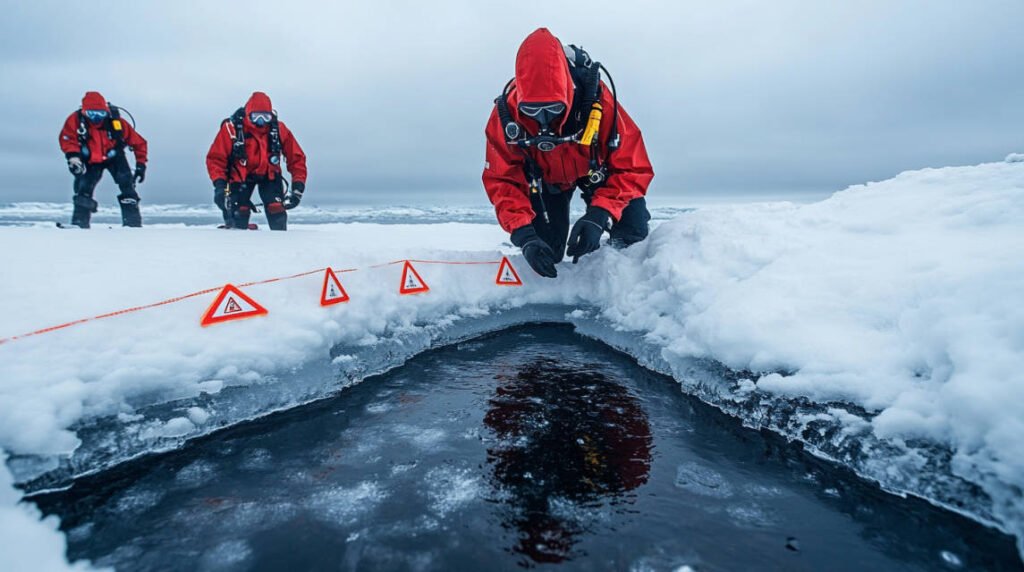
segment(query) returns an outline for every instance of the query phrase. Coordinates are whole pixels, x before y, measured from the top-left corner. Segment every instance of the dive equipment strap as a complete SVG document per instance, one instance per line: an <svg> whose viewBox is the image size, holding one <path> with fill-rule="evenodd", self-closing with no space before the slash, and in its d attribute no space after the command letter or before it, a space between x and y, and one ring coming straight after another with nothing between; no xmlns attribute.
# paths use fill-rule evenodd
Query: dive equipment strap
<svg viewBox="0 0 1024 572"><path fill-rule="evenodd" d="M124 134L124 124L120 114L121 108L112 104L108 104L108 117L104 120L103 127L106 132L108 139L114 142L114 149L112 154L108 154L106 159L110 159L119 154L123 154L124 149L126 145ZM77 113L78 119L78 126L76 133L83 157L88 158L90 154L88 146L89 137L88 133L89 125L83 110L80 107Z"/></svg>
<svg viewBox="0 0 1024 572"><path fill-rule="evenodd" d="M240 107L228 118L224 120L223 124L232 142L232 148L228 160L227 174L229 181L232 168L237 170L237 165L246 166L247 162L247 155L245 145L246 136L244 127L245 107ZM268 160L271 165L279 166L282 150L279 124L276 111L274 111L272 120L268 125L267 138Z"/></svg>

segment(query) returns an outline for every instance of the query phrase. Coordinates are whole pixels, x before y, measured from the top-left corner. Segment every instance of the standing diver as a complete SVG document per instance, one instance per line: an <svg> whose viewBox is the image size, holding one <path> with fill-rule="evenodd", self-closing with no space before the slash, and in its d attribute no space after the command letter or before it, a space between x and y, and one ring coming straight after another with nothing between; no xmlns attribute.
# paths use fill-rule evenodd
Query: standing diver
<svg viewBox="0 0 1024 572"><path fill-rule="evenodd" d="M122 109L108 103L100 93L91 91L84 95L81 108L68 117L59 135L59 144L66 157L69 170L74 177L73 215L71 223L81 228L89 228L92 214L97 211L98 203L93 197L94 191L105 170L109 171L120 190L118 197L124 227L142 227L142 221L139 206L140 198L136 190L136 182L142 183L145 178L148 149L147 141L121 115ZM131 149L135 157L136 166L133 174L124 151L126 147Z"/></svg>
<svg viewBox="0 0 1024 572"><path fill-rule="evenodd" d="M644 197L654 174L639 129L618 102L613 85L610 91L599 76L604 67L577 46L564 46L546 28L537 29L523 41L516 56L515 75L498 97L486 127L486 161L482 181L502 228L511 234L511 242L521 248L528 263L540 275L553 278L558 274L555 266L566 254L574 260L598 249L603 232L609 231L612 245L627 246L647 237L650 217ZM569 208L572 192L578 187L587 206L586 212L569 231Z"/></svg>
<svg viewBox="0 0 1024 572"><path fill-rule="evenodd" d="M245 106L223 121L206 157L208 173L214 186L214 201L222 211L225 228L250 229L249 218L255 206L250 199L257 186L265 211L270 230L287 230L287 211L298 206L304 192L307 173L305 154L292 133L273 109L270 98L264 92L254 92ZM281 166L282 154L287 162L287 168L292 178L291 190L286 195Z"/></svg>

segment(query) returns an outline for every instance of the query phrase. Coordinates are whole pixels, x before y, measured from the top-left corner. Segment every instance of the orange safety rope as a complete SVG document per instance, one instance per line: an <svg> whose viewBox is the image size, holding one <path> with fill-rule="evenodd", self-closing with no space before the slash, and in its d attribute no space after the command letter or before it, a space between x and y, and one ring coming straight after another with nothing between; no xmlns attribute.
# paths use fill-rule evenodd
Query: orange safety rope
<svg viewBox="0 0 1024 572"><path fill-rule="evenodd" d="M13 341L51 332L56 331L80 324L153 308L179 302L184 300L214 292L220 291L222 287L205 289L153 303L110 312L87 318L83 318L18 335L0 339L0 345ZM407 262L413 262L425 264L449 264L454 265L477 264L500 264L500 261L483 261L479 262L469 261L462 262L452 261L410 260L399 260L367 267L375 268ZM325 271L326 267L291 275L243 283L236 286L241 287L246 287L265 284L307 276ZM334 270L335 273L356 272L357 268Z"/></svg>

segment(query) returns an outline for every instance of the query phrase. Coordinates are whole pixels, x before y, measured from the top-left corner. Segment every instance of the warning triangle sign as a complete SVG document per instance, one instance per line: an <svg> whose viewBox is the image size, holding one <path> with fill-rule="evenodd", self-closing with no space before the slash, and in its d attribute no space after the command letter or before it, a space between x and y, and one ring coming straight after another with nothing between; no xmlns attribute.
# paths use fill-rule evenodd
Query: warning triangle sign
<svg viewBox="0 0 1024 572"><path fill-rule="evenodd" d="M218 294L201 319L201 326L205 327L216 323L258 316L268 314L267 310L237 288L228 283Z"/></svg>
<svg viewBox="0 0 1024 572"><path fill-rule="evenodd" d="M508 286L522 286L523 284L518 274L507 257L503 257L499 267L495 282L497 285Z"/></svg>
<svg viewBox="0 0 1024 572"><path fill-rule="evenodd" d="M325 272L321 298L320 301L321 306L326 306L349 301L350 298L332 269L328 267Z"/></svg>
<svg viewBox="0 0 1024 572"><path fill-rule="evenodd" d="M429 288L417 272L409 261L405 261L402 272L399 293L403 295L423 293L429 291Z"/></svg>

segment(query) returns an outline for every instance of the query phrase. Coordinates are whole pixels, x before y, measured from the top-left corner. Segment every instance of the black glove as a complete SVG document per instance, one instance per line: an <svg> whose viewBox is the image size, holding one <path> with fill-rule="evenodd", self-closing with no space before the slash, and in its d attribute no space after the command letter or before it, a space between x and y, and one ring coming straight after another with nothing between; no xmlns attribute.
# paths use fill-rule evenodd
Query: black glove
<svg viewBox="0 0 1024 572"><path fill-rule="evenodd" d="M86 171L86 167L84 163L78 155L74 156L68 157L67 162L69 170L73 175L78 176L84 174Z"/></svg>
<svg viewBox="0 0 1024 572"><path fill-rule="evenodd" d="M145 179L146 167L146 163L137 163L135 168L134 177L137 183L141 184Z"/></svg>
<svg viewBox="0 0 1024 572"><path fill-rule="evenodd" d="M611 216L609 212L599 207L589 206L585 213L575 224L570 232L566 254L573 257L573 264L577 263L580 257L597 250L600 246L600 240L608 225Z"/></svg>
<svg viewBox="0 0 1024 572"><path fill-rule="evenodd" d="M539 237L532 225L526 225L515 230L511 236L511 242L522 249L524 257L532 269L539 275L554 279L557 275L555 264L556 257L552 248Z"/></svg>
<svg viewBox="0 0 1024 572"><path fill-rule="evenodd" d="M294 182L292 188L285 198L284 207L287 210L293 209L299 205L305 189L305 185L304 182Z"/></svg>
<svg viewBox="0 0 1024 572"><path fill-rule="evenodd" d="M227 181L222 179L214 180L214 203L223 210L227 210L227 205L225 205Z"/></svg>

